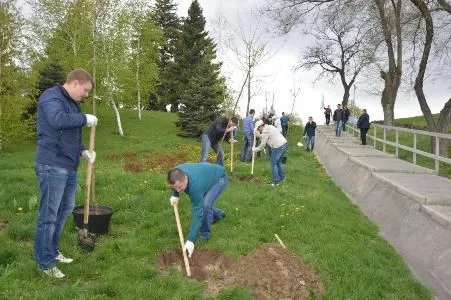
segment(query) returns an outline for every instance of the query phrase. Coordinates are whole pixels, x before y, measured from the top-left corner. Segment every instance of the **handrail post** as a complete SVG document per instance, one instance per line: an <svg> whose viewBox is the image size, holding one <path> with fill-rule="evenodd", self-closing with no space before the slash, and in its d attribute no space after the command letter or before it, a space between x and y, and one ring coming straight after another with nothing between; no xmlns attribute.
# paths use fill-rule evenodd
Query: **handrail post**
<svg viewBox="0 0 451 300"><path fill-rule="evenodd" d="M374 144L374 148L376 149L376 133L377 135L376 130L376 125L374 125L374 136L373 140Z"/></svg>
<svg viewBox="0 0 451 300"><path fill-rule="evenodd" d="M439 147L439 138L437 135L435 138L435 157L436 155L435 162L435 169L436 175L439 175L439 152L440 154Z"/></svg>
<svg viewBox="0 0 451 300"><path fill-rule="evenodd" d="M415 166L416 164L416 158L417 142L417 137L416 133L413 133L413 150L414 148L413 155L413 162Z"/></svg>
<svg viewBox="0 0 451 300"><path fill-rule="evenodd" d="M384 127L383 130L383 152L386 152L386 127Z"/></svg>
<svg viewBox="0 0 451 300"><path fill-rule="evenodd" d="M399 157L399 152L398 148L399 140L399 134L398 129L395 129L396 139L396 149L395 147L396 157L400 158Z"/></svg>

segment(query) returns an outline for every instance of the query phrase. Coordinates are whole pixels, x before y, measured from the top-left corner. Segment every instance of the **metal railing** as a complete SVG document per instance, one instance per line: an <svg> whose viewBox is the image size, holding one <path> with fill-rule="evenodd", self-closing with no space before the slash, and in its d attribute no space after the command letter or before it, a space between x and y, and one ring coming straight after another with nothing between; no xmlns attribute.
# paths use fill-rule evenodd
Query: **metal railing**
<svg viewBox="0 0 451 300"><path fill-rule="evenodd" d="M451 166L451 158L440 156L440 139L444 139L451 140L451 134L448 134L419 130L375 124L371 123L371 127L367 134L367 139L373 139L373 147L376 148L378 142L382 143L382 151L387 153L386 146L389 145L395 148L395 153L396 157L399 157L399 149L405 150L411 152L413 164L417 165L417 155L419 155L433 159L435 164L435 173L439 176L440 162L444 162ZM430 153L417 149L417 135L427 136L435 139L435 153ZM413 148L399 143L399 133L402 132L411 133L413 136ZM360 136L360 129L356 128L356 124L349 122L346 127L352 130L352 134L354 135ZM387 140L387 133L395 131L395 142ZM382 138L377 137L377 130L379 129L383 131Z"/></svg>

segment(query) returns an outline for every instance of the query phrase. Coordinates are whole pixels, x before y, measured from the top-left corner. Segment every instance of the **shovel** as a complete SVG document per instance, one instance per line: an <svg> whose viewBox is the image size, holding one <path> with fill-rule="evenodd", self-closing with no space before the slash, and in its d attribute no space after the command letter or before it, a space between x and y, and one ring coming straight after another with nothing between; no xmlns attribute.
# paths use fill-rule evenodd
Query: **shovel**
<svg viewBox="0 0 451 300"><path fill-rule="evenodd" d="M176 219L177 227L180 241L183 255L186 272L188 277L191 277L191 272L188 258L186 252L184 248L184 239L179 216L178 208L177 204L174 204L173 206Z"/></svg>
<svg viewBox="0 0 451 300"><path fill-rule="evenodd" d="M88 160L87 174L86 181L86 196L85 200L84 211L83 228L78 230L78 243L81 248L88 252L94 250L95 246L96 235L88 232L88 228L90 208L90 200L91 188L92 176L93 164ZM90 152L94 151L95 131L95 126L92 126L90 130L89 150Z"/></svg>
<svg viewBox="0 0 451 300"><path fill-rule="evenodd" d="M252 177L254 173L254 167L255 155L255 151L252 151L252 160L251 173ZM253 143L253 147L255 147L256 141L256 135L254 131Z"/></svg>

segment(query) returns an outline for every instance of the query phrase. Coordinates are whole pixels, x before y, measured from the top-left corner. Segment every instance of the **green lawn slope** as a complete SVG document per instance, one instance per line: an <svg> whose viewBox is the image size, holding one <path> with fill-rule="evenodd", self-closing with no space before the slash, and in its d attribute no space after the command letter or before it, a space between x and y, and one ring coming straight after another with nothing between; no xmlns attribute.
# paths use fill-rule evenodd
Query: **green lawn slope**
<svg viewBox="0 0 451 300"><path fill-rule="evenodd" d="M167 275L160 275L154 259L161 251L180 247L173 211L168 201L170 194L166 181L165 169L181 160L196 161L200 158L200 142L195 139L183 139L177 136L176 115L157 112L144 112L142 120L138 121L136 111L121 110L121 114L125 136L118 136L113 111L100 110L96 138L96 198L99 203L110 206L115 209L109 234L100 238L94 252L86 253L78 247L74 221L70 219L66 225L61 244L63 252L76 260L72 264L60 266L67 277L62 280L52 280L41 273L33 260L33 244L38 188L33 170L34 142L22 141L7 144L0 154L0 220L8 220L9 224L0 233L0 299L204 299L206 284L187 279L176 270ZM207 243L198 243L195 247L219 250L233 259L246 254L268 242L275 242L274 233L278 234L288 248L318 271L327 291L320 299L432 299L429 290L414 279L406 264L391 246L379 236L378 229L342 192L333 182L312 154L295 145L301 138L300 128L294 128L290 131L286 182L276 187L270 186L270 169L268 161L263 157L256 159L255 176L262 184L241 182L236 178L250 174L250 165L237 162L229 186L216 205L226 211L228 217L214 226L211 240ZM250 299L250 292L238 287L219 293L218 299ZM184 194L180 201L181 222L186 235L190 221L190 208L188 199ZM86 170L84 161L79 170L79 191L76 198L77 204L83 204ZM227 156L230 147L225 146ZM84 137L87 142L89 130Z"/></svg>

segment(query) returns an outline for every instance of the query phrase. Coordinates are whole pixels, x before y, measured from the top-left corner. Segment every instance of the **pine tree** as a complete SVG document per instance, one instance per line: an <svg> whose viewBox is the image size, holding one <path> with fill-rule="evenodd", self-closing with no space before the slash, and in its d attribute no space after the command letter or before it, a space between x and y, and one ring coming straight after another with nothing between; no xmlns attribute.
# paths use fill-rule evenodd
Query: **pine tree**
<svg viewBox="0 0 451 300"><path fill-rule="evenodd" d="M179 112L179 119L178 124L181 129L180 136L191 137L197 137L205 130L209 123L219 115L220 111L219 105L223 102L225 91L224 82L220 76L220 63L216 63L216 45L205 30L205 19L202 14L202 10L197 0L194 0L191 5L188 11L188 17L184 22L182 28L181 36L179 41L172 73L176 79L176 100L184 104L185 108L183 112Z"/></svg>
<svg viewBox="0 0 451 300"><path fill-rule="evenodd" d="M156 109L159 107L164 107L164 104L172 103L172 110L176 112L177 106L177 102L172 99L175 99L173 85L174 87L173 77L171 74L177 42L180 30L180 20L176 14L177 4L174 4L172 0L156 0L153 12L151 16L152 20L163 33L163 42L160 51L158 63L160 76L160 81L155 94L149 96L149 109Z"/></svg>

